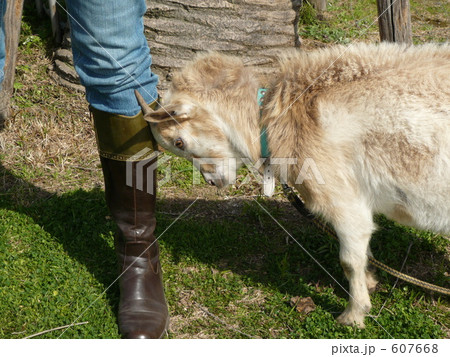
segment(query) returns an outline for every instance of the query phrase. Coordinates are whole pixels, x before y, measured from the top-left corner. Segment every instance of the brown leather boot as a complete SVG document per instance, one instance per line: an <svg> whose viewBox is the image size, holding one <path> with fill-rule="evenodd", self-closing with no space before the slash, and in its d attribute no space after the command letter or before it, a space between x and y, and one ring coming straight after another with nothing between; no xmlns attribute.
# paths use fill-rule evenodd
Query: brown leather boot
<svg viewBox="0 0 450 357"><path fill-rule="evenodd" d="M156 156L154 152L156 145L149 128L141 113L134 117L120 116L92 109L105 184L106 202L118 229L115 239L115 244L121 276L119 280L120 290L119 316L119 328L123 338L162 338L168 327L168 310L163 288L161 268L159 260L159 247L154 235L155 226L156 170ZM154 169L147 169L151 164Z"/></svg>

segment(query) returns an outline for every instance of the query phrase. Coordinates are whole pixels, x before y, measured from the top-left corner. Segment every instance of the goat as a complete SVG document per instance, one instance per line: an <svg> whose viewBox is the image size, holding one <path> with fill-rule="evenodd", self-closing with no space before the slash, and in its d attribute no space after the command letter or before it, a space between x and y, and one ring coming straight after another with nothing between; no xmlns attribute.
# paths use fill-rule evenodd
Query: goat
<svg viewBox="0 0 450 357"><path fill-rule="evenodd" d="M407 47L402 45L382 43L378 45L359 44L347 47L339 46L308 52L290 51L280 54L276 74L269 80L263 105L259 107L256 96L261 83L253 68L245 66L239 58L213 52L201 54L173 77L172 85L161 108L151 113L143 101L139 100L156 140L165 148L194 162L199 158L235 158L239 165L245 157L257 164L261 154L260 132L262 127L266 132L271 162L276 158L294 158L296 163L289 166L282 179L296 188L311 211L321 216L334 227L340 242L340 261L350 285L350 302L338 319L339 323L364 327L364 318L371 308L369 293L378 284L372 271L368 269L367 254L371 255L369 242L375 227L372 215L380 213L400 223L423 229L446 233L450 232L450 85L450 46L431 44ZM231 182L230 170L218 170L212 165L198 165L207 182L221 187ZM319 182L301 169L306 159L314 162L324 181ZM276 165L272 165L278 178L284 172Z"/></svg>

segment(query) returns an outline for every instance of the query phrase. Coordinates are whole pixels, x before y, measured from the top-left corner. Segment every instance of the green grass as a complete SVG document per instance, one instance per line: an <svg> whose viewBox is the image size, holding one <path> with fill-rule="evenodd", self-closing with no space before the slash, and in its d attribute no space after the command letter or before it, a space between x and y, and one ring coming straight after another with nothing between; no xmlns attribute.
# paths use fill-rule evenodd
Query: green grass
<svg viewBox="0 0 450 357"><path fill-rule="evenodd" d="M225 202L195 202L192 215L183 217L169 230L160 235L176 218L159 212L157 235L160 239L165 288L172 318L176 317L175 331L169 333L169 337L208 335L223 338L241 338L250 336L270 338L444 338L444 331L435 321L447 322L441 318L449 304L447 300L437 301L418 288L403 284L388 295L394 279L382 275L382 288L371 297L376 313L387 300L387 305L376 322L368 317L365 331L337 325L334 319L346 306L346 294L333 279L326 275L296 243L286 240L286 235L254 201L246 202L235 215L212 220L201 212L218 213ZM64 333L64 338L118 338L115 312L118 298L117 283L104 293L116 277L115 260L113 249L113 223L109 218L101 190L77 190L48 198L27 207L16 206L3 197L0 201L0 312L0 338L16 338L75 322L90 322L85 325L72 327ZM339 265L336 243L320 232L304 224L298 224L296 213L287 204L259 200L313 256L347 289L346 283ZM380 219L384 228L374 239L374 252L378 258L398 268L411 238L415 241L408 260L413 262L430 252L435 259L444 254L445 242L443 237L430 241L428 233L416 233ZM318 308L307 316L302 316L289 305L290 298L296 296L311 296ZM170 206L181 211L193 201L174 199ZM63 331L55 331L41 337L56 338ZM205 315L203 309L220 318L225 324ZM445 267L438 267L431 277L442 275ZM158 206L163 207L168 203L161 199ZM295 216L286 218L286 212Z"/></svg>
<svg viewBox="0 0 450 357"><path fill-rule="evenodd" d="M348 44L355 41L379 41L378 34L377 9L376 0L333 0L328 2L328 7L322 19L318 18L316 12L306 0L301 10L299 21L300 37L310 39L328 44ZM449 23L450 3L446 1L422 0L418 1L412 0L410 4L411 14L411 23L413 35L413 43L418 44L425 42L446 42L450 39L448 29Z"/></svg>
<svg viewBox="0 0 450 357"><path fill-rule="evenodd" d="M240 186L247 174L245 168L239 171L237 186L217 194L203 183L193 186L193 166L185 160L168 155L172 158L158 169L160 184L157 206L157 235L160 243L165 289L171 316L170 338L357 338L448 338L450 325L450 299L396 280L385 273L377 272L381 284L372 297L374 320L367 317L365 330L338 325L335 319L346 306L348 285L339 263L337 242L304 221L286 200L255 197L260 189L254 181ZM113 241L114 227L104 200L99 166L89 150L78 152L75 148L88 143L95 152L92 130L85 112L86 103L69 91L56 87L47 79L46 64L29 62L44 55L51 47L49 27L35 18L28 9L25 14L16 79L14 103L15 115L9 133L0 132L0 145L9 148L0 153L0 272L0 338L20 338L76 322L88 323L67 329L62 338L118 338L117 316L118 298L117 273ZM406 258L405 272L442 286L449 286L448 238L400 226L381 217L376 217L380 229L374 236L371 245L376 258L398 270ZM307 27L302 34L324 42L346 42L365 38L364 25L370 23L375 1L331 1L328 18L319 22L309 8L301 15ZM311 297L317 308L304 316L289 304L292 297ZM38 146L32 145L35 135L40 146L41 138L53 141L43 152L42 165L36 165ZM413 2L414 10L436 17L435 6ZM280 228L260 205L269 211L304 248L308 254ZM64 330L43 333L40 338L58 338ZM177 218L198 196L202 196L182 217ZM431 31L425 35L440 40L431 22ZM59 151L51 151L59 139L64 143ZM170 180L163 179L169 170L172 174ZM318 261L333 278L320 268ZM78 136L79 141L69 141Z"/></svg>
<svg viewBox="0 0 450 357"><path fill-rule="evenodd" d="M114 279L114 256L111 245L111 236L104 223L94 220L102 217L100 213L104 207L100 204L90 206L87 210L83 209L85 200L101 201L101 193L95 191L90 195L75 192L63 198L51 199L37 204L26 209L11 210L8 201L1 199L0 204L0 234L1 238L0 253L0 312L0 337L5 338L22 337L51 328L70 324L90 306L80 321L90 321L83 328L72 327L65 337L79 338L100 337L117 337L117 332L114 309L117 305L115 288L105 295L101 295L106 283ZM63 331L49 333L47 338L57 338ZM43 209L49 214L40 214Z"/></svg>
<svg viewBox="0 0 450 357"><path fill-rule="evenodd" d="M300 36L304 38L310 38L325 43L348 44L355 40L364 40L378 31L376 19L377 15L377 10L375 1L369 0L351 0L349 1L333 1L329 2L327 11L324 15L326 19L319 19L315 11L307 1L301 10L299 23L300 25Z"/></svg>

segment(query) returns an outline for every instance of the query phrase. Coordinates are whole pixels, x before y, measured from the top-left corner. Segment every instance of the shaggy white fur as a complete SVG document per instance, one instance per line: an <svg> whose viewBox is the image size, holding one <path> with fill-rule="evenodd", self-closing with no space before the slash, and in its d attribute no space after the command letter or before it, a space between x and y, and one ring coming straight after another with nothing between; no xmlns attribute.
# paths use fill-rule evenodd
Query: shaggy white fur
<svg viewBox="0 0 450 357"><path fill-rule="evenodd" d="M364 317L371 309L368 289L373 289L377 282L367 268L367 256L370 252L369 243L374 228L373 213L381 213L401 223L438 232L450 232L450 45L401 46L393 44L368 45L362 44L348 47L336 47L307 53L293 51L281 55L277 74L265 85L268 89L260 118L256 92L261 84L251 68L245 67L239 59L215 53L202 54L173 78L172 88L161 109L146 116L157 139L164 147L191 160L199 158L249 158L255 163L259 162L260 148L259 138L261 125L268 128L268 141L272 158L294 160L296 164L288 165L285 179L297 188L311 211L322 216L332 224L340 239L340 260L350 284L350 303L337 321L364 327ZM229 169L216 172L213 164L199 167L209 183L223 186L230 181ZM313 160L323 182L301 169L306 160ZM282 166L278 165L277 175L283 174Z"/></svg>

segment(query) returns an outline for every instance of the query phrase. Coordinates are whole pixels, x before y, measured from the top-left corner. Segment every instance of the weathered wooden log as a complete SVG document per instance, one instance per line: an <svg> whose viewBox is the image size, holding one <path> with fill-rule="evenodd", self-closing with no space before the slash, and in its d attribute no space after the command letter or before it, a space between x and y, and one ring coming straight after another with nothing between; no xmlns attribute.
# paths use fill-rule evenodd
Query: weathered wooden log
<svg viewBox="0 0 450 357"><path fill-rule="evenodd" d="M173 71L179 69L199 51L215 50L222 51L242 57L247 64L258 66L263 74L270 72L275 55L282 49L301 46L298 34L298 10L302 4L302 0L150 0L144 20L145 32L152 54L152 69L160 78L159 90L162 95L168 86ZM70 71L71 59L60 51L55 53L55 59L54 71L49 72L61 84L80 90L79 80L73 78L74 71ZM68 45L64 39L63 47ZM63 62L69 65L64 67Z"/></svg>
<svg viewBox="0 0 450 357"><path fill-rule="evenodd" d="M73 57L71 49L71 41L69 29L68 28L62 37L61 47L57 49L54 53L54 61L53 65L49 69L49 74L52 79L60 85L70 89L84 93L85 91L84 87L80 84L80 80L78 75L75 70L73 61Z"/></svg>
<svg viewBox="0 0 450 357"><path fill-rule="evenodd" d="M409 0L377 0L377 5L379 20L378 18L380 37L381 41L396 42L401 43L412 44L411 18Z"/></svg>
<svg viewBox="0 0 450 357"><path fill-rule="evenodd" d="M10 111L10 101L13 90L15 67L20 30L23 5L24 0L8 0L6 12L3 20L5 27L5 39L6 55L4 71L4 79L0 93L0 130L4 125L5 118L8 118Z"/></svg>
<svg viewBox="0 0 450 357"><path fill-rule="evenodd" d="M298 16L298 11L303 1L295 0L151 0L144 21L146 34L151 50L153 62L152 70L160 76L161 84L160 89L164 91L170 80L172 71L179 69L199 51L216 50L239 56L249 65L257 66L262 74L270 72L274 57L281 49L301 46L297 28Z"/></svg>

